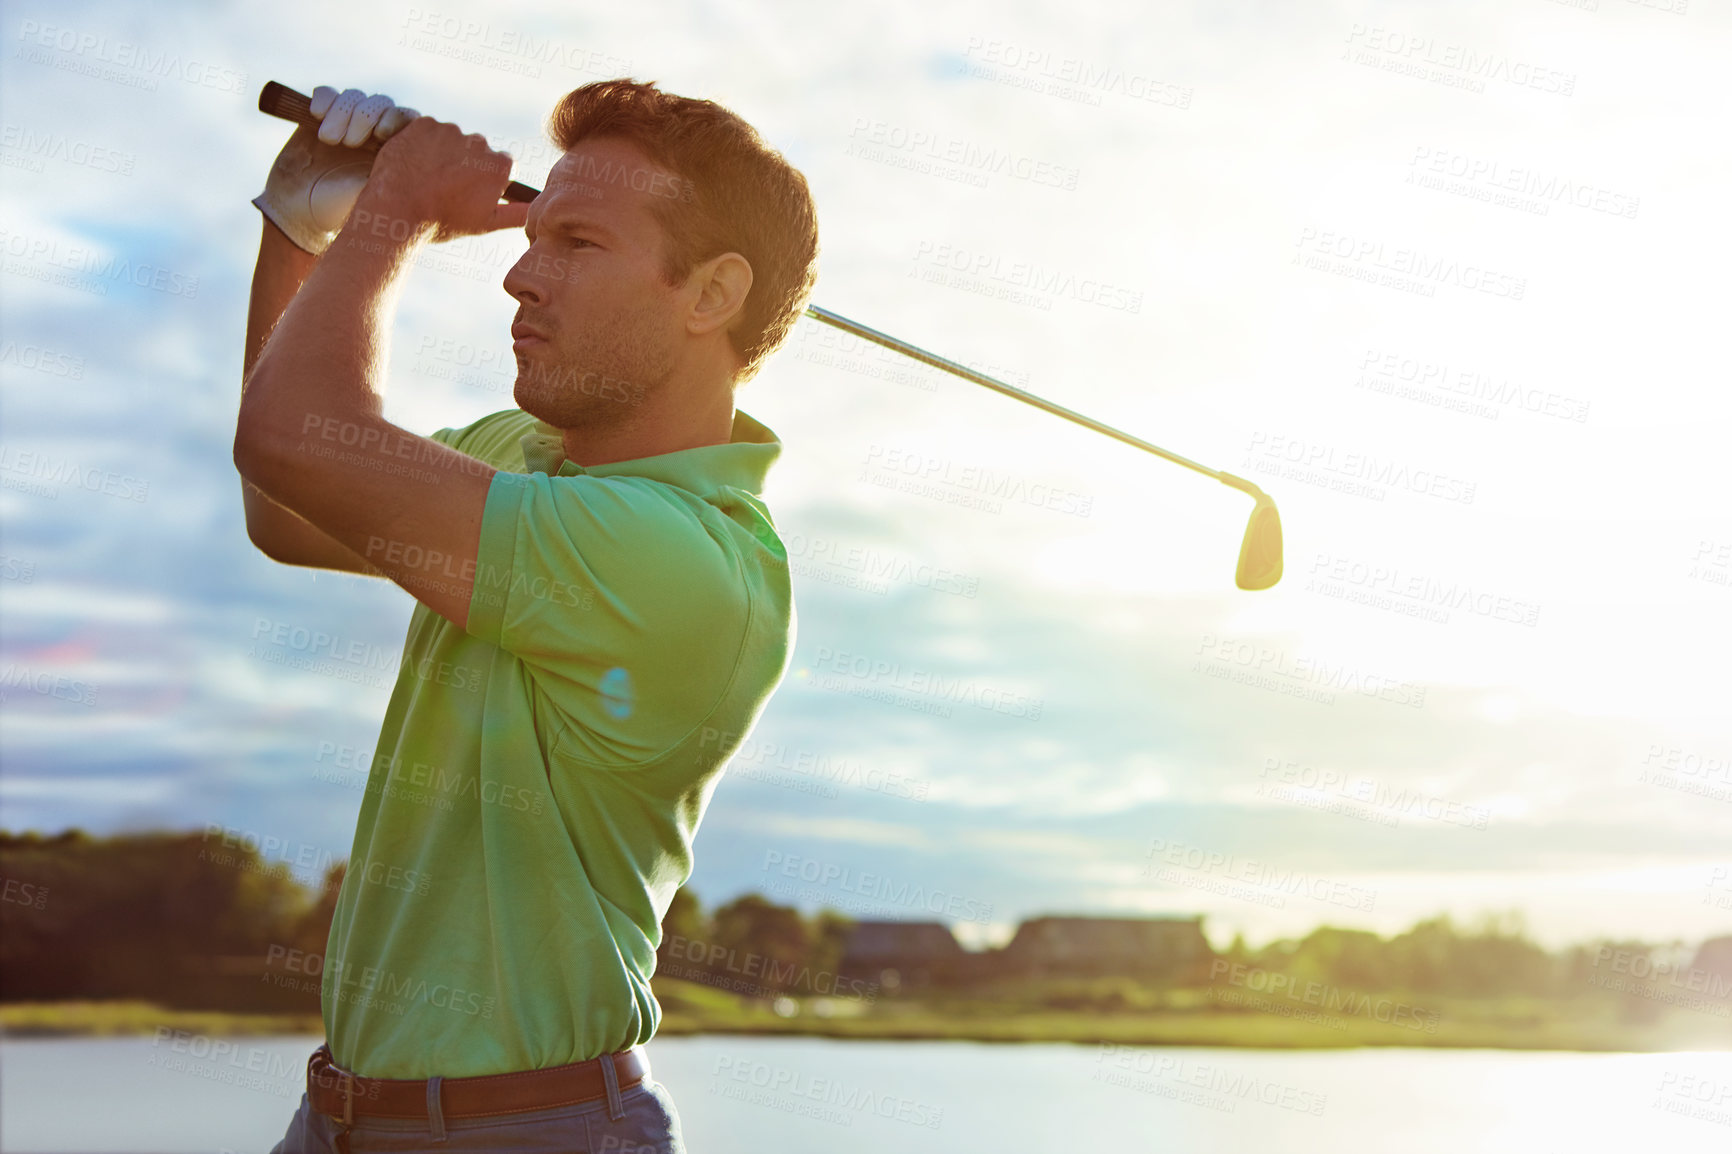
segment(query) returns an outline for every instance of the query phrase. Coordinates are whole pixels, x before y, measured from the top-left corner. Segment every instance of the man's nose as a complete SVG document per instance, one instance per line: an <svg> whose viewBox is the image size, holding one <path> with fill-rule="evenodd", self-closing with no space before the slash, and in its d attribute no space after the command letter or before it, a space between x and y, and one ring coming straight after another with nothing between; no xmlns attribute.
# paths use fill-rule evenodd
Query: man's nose
<svg viewBox="0 0 1732 1154"><path fill-rule="evenodd" d="M534 275L531 270L536 266L527 251L508 271L502 281L502 286L509 295L524 304L542 306L548 303L547 291L544 282L545 278Z"/></svg>

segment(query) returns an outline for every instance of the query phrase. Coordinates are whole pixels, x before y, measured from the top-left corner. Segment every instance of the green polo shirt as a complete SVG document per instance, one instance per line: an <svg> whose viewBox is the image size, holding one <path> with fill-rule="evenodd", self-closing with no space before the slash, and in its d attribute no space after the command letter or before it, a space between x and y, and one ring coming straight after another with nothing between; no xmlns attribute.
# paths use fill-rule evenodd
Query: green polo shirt
<svg viewBox="0 0 1732 1154"><path fill-rule="evenodd" d="M724 764L752 727L789 665L795 628L786 553L759 493L782 445L771 430L736 410L731 442L585 468L565 459L558 430L514 408L432 436L497 468L486 501L466 631L417 602L373 762L329 938L322 986L324 1027L336 1064L362 1075L387 1078L461 1077L550 1067L645 1043L657 1030L661 1012L650 987L662 915L692 868L692 840Z"/></svg>

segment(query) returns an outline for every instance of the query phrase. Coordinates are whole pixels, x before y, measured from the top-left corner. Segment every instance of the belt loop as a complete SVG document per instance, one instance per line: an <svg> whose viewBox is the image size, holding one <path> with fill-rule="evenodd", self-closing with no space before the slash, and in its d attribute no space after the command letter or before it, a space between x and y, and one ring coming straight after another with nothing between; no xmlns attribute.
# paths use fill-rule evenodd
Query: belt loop
<svg viewBox="0 0 1732 1154"><path fill-rule="evenodd" d="M616 1068L614 1064L614 1056L611 1052L600 1055L597 1060L601 1066L606 1092L610 1120L616 1122L623 1118L625 1112L619 1087Z"/></svg>
<svg viewBox="0 0 1732 1154"><path fill-rule="evenodd" d="M440 1097L442 1077L437 1075L427 1078L427 1108L430 1124L432 1140L439 1142L447 1141Z"/></svg>
<svg viewBox="0 0 1732 1154"><path fill-rule="evenodd" d="M344 1069L338 1076L344 1103L342 1119L334 1121L336 1129L334 1144L339 1154L350 1154L349 1133L353 1124L353 1113L352 1109L354 1082L355 1076Z"/></svg>

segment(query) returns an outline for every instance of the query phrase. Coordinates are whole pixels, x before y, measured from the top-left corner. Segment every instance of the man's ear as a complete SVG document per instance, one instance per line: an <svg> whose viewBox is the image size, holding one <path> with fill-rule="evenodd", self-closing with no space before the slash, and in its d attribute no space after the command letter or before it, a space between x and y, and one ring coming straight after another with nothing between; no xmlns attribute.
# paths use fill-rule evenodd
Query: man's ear
<svg viewBox="0 0 1732 1154"><path fill-rule="evenodd" d="M697 287L698 294L687 318L688 332L698 335L727 330L742 311L753 280L751 265L738 253L728 252L702 263L694 269L690 283Z"/></svg>

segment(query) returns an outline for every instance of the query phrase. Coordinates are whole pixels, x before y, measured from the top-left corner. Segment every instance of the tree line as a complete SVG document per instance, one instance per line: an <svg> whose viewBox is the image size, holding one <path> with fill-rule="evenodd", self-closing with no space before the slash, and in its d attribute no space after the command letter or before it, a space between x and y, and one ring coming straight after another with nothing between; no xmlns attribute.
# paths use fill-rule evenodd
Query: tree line
<svg viewBox="0 0 1732 1154"><path fill-rule="evenodd" d="M286 864L211 832L164 832L97 837L73 828L57 835L0 833L0 1001L139 999L179 1008L317 1012L319 965L289 964L302 981L271 980L287 960L322 958L344 872L344 862L332 863L316 888L301 884ZM1428 919L1388 939L1368 931L1323 926L1300 938L1249 949L1241 936L1211 960L1209 981L1257 970L1359 990L1400 990L1452 996L1567 996L1621 988L1615 979L1669 957L1675 974L1691 957L1681 942L1597 941L1550 953L1529 939L1518 917L1511 914L1460 927L1446 916ZM752 996L806 995L882 996L877 986L841 972L852 919L827 909L810 916L750 893L707 911L689 890L680 889L664 918L657 973Z"/></svg>

